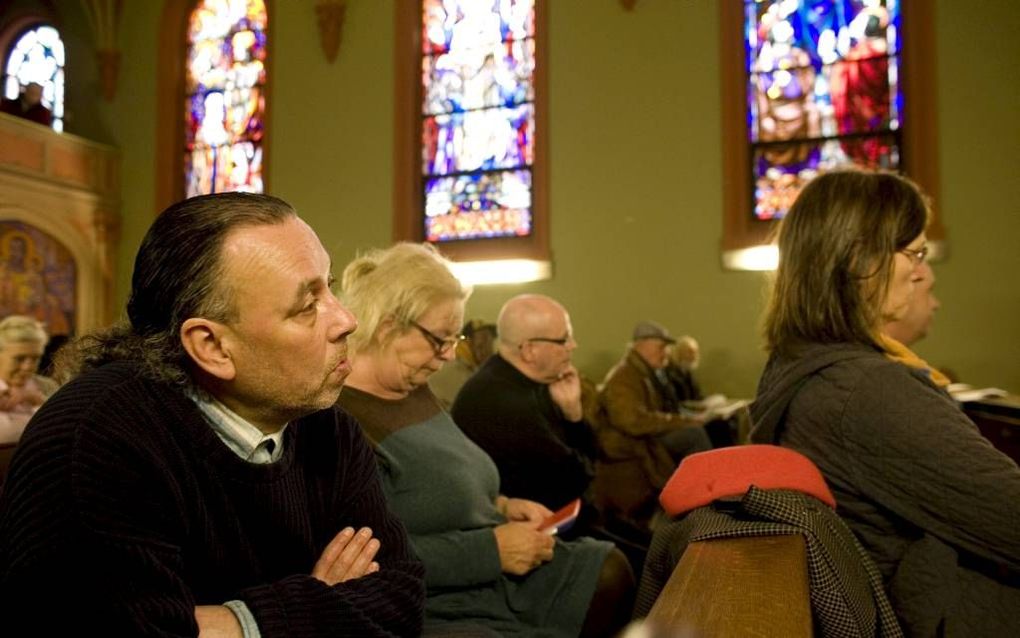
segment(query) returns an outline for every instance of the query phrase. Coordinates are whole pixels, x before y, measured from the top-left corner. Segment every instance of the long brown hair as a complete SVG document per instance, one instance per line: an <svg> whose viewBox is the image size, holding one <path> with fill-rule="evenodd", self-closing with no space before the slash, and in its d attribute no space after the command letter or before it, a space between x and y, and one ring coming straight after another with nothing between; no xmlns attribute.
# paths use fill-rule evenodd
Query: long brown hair
<svg viewBox="0 0 1020 638"><path fill-rule="evenodd" d="M879 325L881 308L888 290L894 256L925 230L928 218L928 205L918 187L908 179L889 173L858 170L841 170L820 175L805 186L778 228L779 261L764 322L765 337L769 351L783 351L796 342L856 342L882 349L875 338L875 328Z"/></svg>

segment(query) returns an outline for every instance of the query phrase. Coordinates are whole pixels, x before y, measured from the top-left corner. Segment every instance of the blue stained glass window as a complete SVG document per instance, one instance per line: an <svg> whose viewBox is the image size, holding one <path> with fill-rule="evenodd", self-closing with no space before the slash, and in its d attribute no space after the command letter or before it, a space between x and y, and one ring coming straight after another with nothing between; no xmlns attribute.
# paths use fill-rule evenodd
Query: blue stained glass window
<svg viewBox="0 0 1020 638"><path fill-rule="evenodd" d="M478 238L528 236L532 231L532 195L535 127L534 92L535 51L534 30L535 17L534 0L424 0L422 4L422 191L425 210L425 239L436 242Z"/></svg>
<svg viewBox="0 0 1020 638"><path fill-rule="evenodd" d="M762 220L782 217L803 185L818 173L849 165L896 170L901 168L901 118L903 99L898 75L900 66L899 38L901 19L898 0L745 0L745 39L748 80L748 135L751 145L755 217Z"/></svg>
<svg viewBox="0 0 1020 638"><path fill-rule="evenodd" d="M188 30L188 50L186 64L185 130L186 146L184 161L186 196L227 191L263 192L262 150L265 120L266 51L268 18L264 0L202 0L191 14Z"/></svg>
<svg viewBox="0 0 1020 638"><path fill-rule="evenodd" d="M480 172L428 179L425 188L426 235L434 242L460 238L468 233L471 237L494 237L507 236L512 229L515 235L525 236L531 232L531 172L527 170Z"/></svg>
<svg viewBox="0 0 1020 638"><path fill-rule="evenodd" d="M65 59L65 48L57 30L50 25L37 25L24 32L17 38L6 59L3 70L4 74L3 97L10 99L18 99L23 87L32 82L42 86L41 104L52 112L54 130L63 131L65 79L64 73Z"/></svg>
<svg viewBox="0 0 1020 638"><path fill-rule="evenodd" d="M462 113L455 113L426 117L423 129L424 172L428 175L441 175L454 172L499 169L510 169L531 164L533 160L533 135L534 115L532 105L527 104L516 107L506 108L492 108Z"/></svg>

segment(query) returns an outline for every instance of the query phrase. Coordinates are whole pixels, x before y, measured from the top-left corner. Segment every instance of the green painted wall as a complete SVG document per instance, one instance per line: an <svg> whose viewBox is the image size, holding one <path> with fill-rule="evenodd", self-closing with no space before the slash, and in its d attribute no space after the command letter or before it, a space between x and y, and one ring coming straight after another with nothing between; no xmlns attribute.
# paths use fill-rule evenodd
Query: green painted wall
<svg viewBox="0 0 1020 638"><path fill-rule="evenodd" d="M527 286L498 286L476 290L467 315L493 318L505 298L527 289L561 298L571 311L580 345L576 359L582 370L598 380L622 351L633 322L650 317L700 339L704 353L702 379L708 389L741 396L752 395L764 358L756 335L765 278L761 274L724 272L719 265L721 173L717 4L709 0L641 0L630 14L613 0L550 0L549 91L553 280ZM952 242L950 259L935 266L942 307L932 335L917 348L934 363L952 368L966 381L1020 391L1020 181L1018 177L1020 63L1020 12L1011 0L985 0L978 13L970 3L938 2L936 51L942 191L938 202ZM320 234L338 266L347 262L358 250L389 243L392 188L394 1L349 2L339 60L329 66L320 51L312 2L275 1L271 27L274 47L269 175L270 191L294 203ZM93 128L123 149L123 240L119 257L118 294L125 298L134 251L153 214L156 46L161 8L158 2L127 2L122 31L124 54L120 91L113 105L101 105Z"/></svg>
<svg viewBox="0 0 1020 638"><path fill-rule="evenodd" d="M141 240L154 217L155 186L156 110L158 29L161 15L161 2L124 2L120 31L121 59L116 96L111 103L99 100L103 129L110 131L110 142L121 150L121 240L118 247L117 264L117 307L123 312L127 297L134 258Z"/></svg>
<svg viewBox="0 0 1020 638"><path fill-rule="evenodd" d="M939 2L937 15L938 51L938 112L940 120L941 208L951 242L951 255L944 263L936 265L937 293L943 305L929 338L917 345L920 354L957 372L962 380L979 386L992 385L1020 393L1020 161L1020 38L1020 7L1009 0L993 0L977 3Z"/></svg>

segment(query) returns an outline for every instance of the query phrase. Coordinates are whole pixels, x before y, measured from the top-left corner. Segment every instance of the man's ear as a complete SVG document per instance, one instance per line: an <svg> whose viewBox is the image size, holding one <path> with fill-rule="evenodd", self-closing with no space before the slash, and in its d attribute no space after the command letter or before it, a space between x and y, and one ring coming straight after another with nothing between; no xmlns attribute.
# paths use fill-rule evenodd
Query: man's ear
<svg viewBox="0 0 1020 638"><path fill-rule="evenodd" d="M523 341L517 349L518 356L521 361L525 363L530 364L534 362L532 346L532 342L528 341Z"/></svg>
<svg viewBox="0 0 1020 638"><path fill-rule="evenodd" d="M231 342L229 329L221 323L202 318L189 318L181 325L180 336L183 347L196 365L205 372L220 380L229 381L235 377L236 369L231 354Z"/></svg>

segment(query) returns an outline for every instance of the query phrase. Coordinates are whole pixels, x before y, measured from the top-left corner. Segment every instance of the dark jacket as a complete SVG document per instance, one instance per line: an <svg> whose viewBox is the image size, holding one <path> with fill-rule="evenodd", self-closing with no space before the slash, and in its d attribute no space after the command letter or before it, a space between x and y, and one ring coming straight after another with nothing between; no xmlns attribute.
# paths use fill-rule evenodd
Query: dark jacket
<svg viewBox="0 0 1020 638"><path fill-rule="evenodd" d="M876 567L846 526L828 506L813 497L791 490L761 490L752 486L740 500L720 501L710 506L698 508L683 518L661 526L656 530L646 563L635 605L634 617L647 616L690 542L724 538L792 534L802 534L806 542L812 613L817 636L840 638L882 636L903 636L885 593Z"/></svg>
<svg viewBox="0 0 1020 638"><path fill-rule="evenodd" d="M41 104L35 104L26 109L22 105L19 97L15 99L3 99L0 105L0 111L32 121L47 126L51 126L53 121L53 116L51 111Z"/></svg>
<svg viewBox="0 0 1020 638"><path fill-rule="evenodd" d="M930 382L925 374L890 360L874 349L858 345L803 344L784 356L773 354L762 377L752 412L755 425L752 442L781 444L805 454L820 468L836 498L840 513L875 560L887 585L892 603L908 635L1020 635L1020 588L1016 587L1020 563L1020 470L1011 459L994 449L946 393Z"/></svg>
<svg viewBox="0 0 1020 638"><path fill-rule="evenodd" d="M688 401L699 401L705 398L700 386L690 370L684 369L674 364L670 363L665 370L665 375L668 383L677 401L681 403Z"/></svg>
<svg viewBox="0 0 1020 638"><path fill-rule="evenodd" d="M502 494L534 500L554 510L585 494L593 477L593 464L597 451L593 430L586 421L570 422L561 413L550 396L548 386L531 380L497 354L490 357L460 390L450 410L454 421L468 437L491 456L499 470Z"/></svg>

